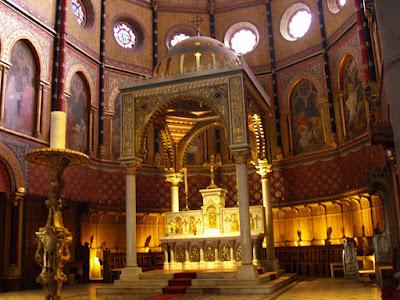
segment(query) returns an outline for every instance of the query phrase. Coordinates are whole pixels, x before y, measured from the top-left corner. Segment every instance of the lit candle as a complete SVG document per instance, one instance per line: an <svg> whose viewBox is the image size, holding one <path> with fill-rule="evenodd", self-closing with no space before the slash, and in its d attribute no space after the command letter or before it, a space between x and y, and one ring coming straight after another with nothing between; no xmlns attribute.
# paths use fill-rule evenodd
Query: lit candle
<svg viewBox="0 0 400 300"><path fill-rule="evenodd" d="M188 194L188 189L187 174L187 168L183 168L184 176L185 193L187 196Z"/></svg>
<svg viewBox="0 0 400 300"><path fill-rule="evenodd" d="M66 137L66 113L62 111L52 111L51 114L50 138L50 147L53 148L65 149Z"/></svg>

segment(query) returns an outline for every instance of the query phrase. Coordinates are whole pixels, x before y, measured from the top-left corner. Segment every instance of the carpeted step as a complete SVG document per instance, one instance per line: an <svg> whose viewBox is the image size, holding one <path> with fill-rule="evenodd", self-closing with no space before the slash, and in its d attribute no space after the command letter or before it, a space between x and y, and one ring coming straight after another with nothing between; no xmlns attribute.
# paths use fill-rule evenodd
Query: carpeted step
<svg viewBox="0 0 400 300"><path fill-rule="evenodd" d="M163 293L166 294L185 294L187 286L168 286L163 288Z"/></svg>
<svg viewBox="0 0 400 300"><path fill-rule="evenodd" d="M168 286L190 286L191 284L191 278L175 278L177 279L172 279L168 281Z"/></svg>
<svg viewBox="0 0 400 300"><path fill-rule="evenodd" d="M175 273L174 276L175 279L181 278L190 279L188 278L192 279L195 279L196 277L196 273L194 272L183 272L179 273Z"/></svg>

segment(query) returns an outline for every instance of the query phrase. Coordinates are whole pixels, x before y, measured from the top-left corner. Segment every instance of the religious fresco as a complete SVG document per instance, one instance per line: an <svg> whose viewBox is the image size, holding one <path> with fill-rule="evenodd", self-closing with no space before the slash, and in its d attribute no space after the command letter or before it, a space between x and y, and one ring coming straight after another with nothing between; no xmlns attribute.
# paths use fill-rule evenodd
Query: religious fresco
<svg viewBox="0 0 400 300"><path fill-rule="evenodd" d="M76 74L72 77L71 84L71 88L70 92L71 96L68 103L67 120L67 144L69 148L77 151L84 152L88 152L88 130L89 132L88 119L89 114L88 111L89 95L88 90L83 79L80 75Z"/></svg>
<svg viewBox="0 0 400 300"><path fill-rule="evenodd" d="M202 165L204 162L204 134L200 134L196 136L188 146L187 151L186 150L187 154L186 160L187 164L196 165Z"/></svg>
<svg viewBox="0 0 400 300"><path fill-rule="evenodd" d="M34 130L35 100L35 84L37 68L33 54L26 43L22 41L18 41L11 50L11 66L8 72L8 78L5 99L5 126L10 129L29 135L32 135Z"/></svg>
<svg viewBox="0 0 400 300"><path fill-rule="evenodd" d="M302 80L294 89L292 93L292 110L293 146L294 154L300 154L321 149L324 144L324 139L322 119L319 105L317 101L317 92L315 87L310 80Z"/></svg>
<svg viewBox="0 0 400 300"><path fill-rule="evenodd" d="M120 156L120 129L121 111L121 107L120 103L121 103L119 96L115 101L114 108L115 113L112 120L112 135L111 139L112 147L112 158L117 160Z"/></svg>
<svg viewBox="0 0 400 300"><path fill-rule="evenodd" d="M353 57L350 57L344 67L343 74L342 82L343 94L343 102L345 119L346 127L347 134L349 139L356 137L365 132L367 125L366 113L365 108L363 87L362 84L359 71L356 63Z"/></svg>

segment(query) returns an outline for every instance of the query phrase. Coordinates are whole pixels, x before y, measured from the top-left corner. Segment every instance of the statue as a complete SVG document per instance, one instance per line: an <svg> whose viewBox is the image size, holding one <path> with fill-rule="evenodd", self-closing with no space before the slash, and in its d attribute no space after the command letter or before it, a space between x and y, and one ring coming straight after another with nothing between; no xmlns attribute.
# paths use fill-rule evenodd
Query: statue
<svg viewBox="0 0 400 300"><path fill-rule="evenodd" d="M352 238L346 238L346 240L344 243L343 263L344 271L345 278L357 278L358 276L358 265L357 258L356 243L354 239Z"/></svg>

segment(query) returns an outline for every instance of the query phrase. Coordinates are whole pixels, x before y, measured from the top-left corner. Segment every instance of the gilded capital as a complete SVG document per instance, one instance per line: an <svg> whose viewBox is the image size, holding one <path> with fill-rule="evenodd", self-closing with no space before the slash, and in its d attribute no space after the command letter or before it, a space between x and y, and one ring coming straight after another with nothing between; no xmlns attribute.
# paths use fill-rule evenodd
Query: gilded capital
<svg viewBox="0 0 400 300"><path fill-rule="evenodd" d="M247 163L248 161L249 154L249 150L247 149L243 149L245 150L236 150L232 151L232 153L234 160L236 164Z"/></svg>
<svg viewBox="0 0 400 300"><path fill-rule="evenodd" d="M165 175L166 177L166 182L168 182L172 183L173 186L178 186L181 181L182 183L183 179L183 174L181 173L170 173Z"/></svg>
<svg viewBox="0 0 400 300"><path fill-rule="evenodd" d="M268 173L272 172L272 165L267 162L269 161L265 160L258 160L256 167L256 173L260 175L262 179L267 178Z"/></svg>
<svg viewBox="0 0 400 300"><path fill-rule="evenodd" d="M136 162L136 161L134 162L130 162L130 163L126 165L127 175L136 175L136 173L137 169L141 166L140 162Z"/></svg>

